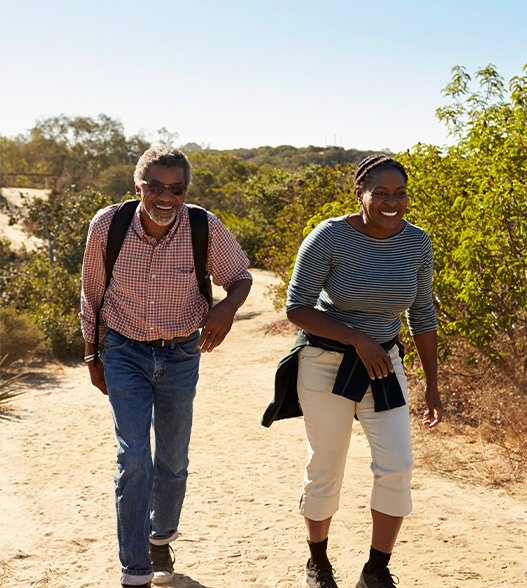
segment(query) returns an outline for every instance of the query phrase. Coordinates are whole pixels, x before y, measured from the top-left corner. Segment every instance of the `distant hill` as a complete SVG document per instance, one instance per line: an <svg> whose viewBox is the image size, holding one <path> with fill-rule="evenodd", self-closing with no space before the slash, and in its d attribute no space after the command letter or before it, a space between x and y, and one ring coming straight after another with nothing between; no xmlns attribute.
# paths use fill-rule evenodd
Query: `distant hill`
<svg viewBox="0 0 527 588"><path fill-rule="evenodd" d="M238 157L247 163L253 164L259 167L266 166L294 169L311 164L327 165L332 167L338 163L347 163L351 162L356 165L365 157L379 152L353 149L346 149L334 146L323 147L313 146L299 148L288 145L283 145L276 147L264 146L250 149L242 148L225 150L202 149L193 143L194 150L204 151L212 155L217 155L221 153L230 153ZM388 150L381 152L391 154ZM182 150L185 151L186 146L182 146Z"/></svg>

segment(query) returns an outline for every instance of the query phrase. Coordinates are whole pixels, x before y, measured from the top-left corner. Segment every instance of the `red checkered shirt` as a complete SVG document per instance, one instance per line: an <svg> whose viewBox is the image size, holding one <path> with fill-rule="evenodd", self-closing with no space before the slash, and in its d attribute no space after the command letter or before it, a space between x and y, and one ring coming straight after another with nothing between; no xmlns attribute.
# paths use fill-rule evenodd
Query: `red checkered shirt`
<svg viewBox="0 0 527 588"><path fill-rule="evenodd" d="M114 267L111 282L104 296L104 303L100 316L101 338L108 326L131 340L146 341L191 335L199 326L208 309L207 301L200 293L195 273L188 208L183 204L170 231L158 241L145 233L140 220L139 204ZM106 277L104 262L109 225L118 205L113 205L99 211L91 221L83 263L80 319L84 338L91 343L95 343L95 319L105 287ZM247 269L249 262L238 243L217 217L208 211L209 235L207 269L216 285L221 286L227 291L236 281L243 279L253 280Z"/></svg>

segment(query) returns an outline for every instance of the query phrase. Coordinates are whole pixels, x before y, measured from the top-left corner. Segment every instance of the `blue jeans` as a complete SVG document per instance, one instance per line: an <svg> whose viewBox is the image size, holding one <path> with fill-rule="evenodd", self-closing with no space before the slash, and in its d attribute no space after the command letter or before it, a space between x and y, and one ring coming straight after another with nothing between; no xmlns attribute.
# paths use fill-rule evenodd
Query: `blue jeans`
<svg viewBox="0 0 527 588"><path fill-rule="evenodd" d="M188 450L190 439L194 401L201 351L197 348L198 332L188 341L161 348L153 348L129 339L110 329L106 335L103 357L105 378L114 421L117 440L117 472L115 476L115 489L119 554L122 567L121 582L139 584L149 582L153 575L149 554L149 541L159 544L167 543L176 538L181 510L185 494L188 471ZM151 455L150 430L153 425L155 444L154 460Z"/></svg>

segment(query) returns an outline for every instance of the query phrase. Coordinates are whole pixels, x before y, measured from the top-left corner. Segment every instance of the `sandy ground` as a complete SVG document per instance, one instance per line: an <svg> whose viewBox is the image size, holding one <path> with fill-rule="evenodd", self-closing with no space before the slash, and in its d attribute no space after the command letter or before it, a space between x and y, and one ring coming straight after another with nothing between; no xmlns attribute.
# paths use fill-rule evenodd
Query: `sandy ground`
<svg viewBox="0 0 527 588"><path fill-rule="evenodd" d="M9 225L9 218L7 214L0 213L0 237L6 237L11 241L11 245L16 248L20 248L22 242L28 250L32 250L39 242L39 240L26 234L18 224L14 225ZM22 194L33 197L46 197L49 191L45 190L26 188L11 188L5 187L0 189L0 196L2 201L7 202L9 206L20 206L22 199Z"/></svg>
<svg viewBox="0 0 527 588"><path fill-rule="evenodd" d="M181 537L175 543L177 578L168 586L192 588L273 587L300 587L307 554L303 522L297 511L306 453L302 419L277 422L268 430L258 423L272 396L273 375L277 362L290 348L295 337L290 331L268 332L270 326L284 317L276 313L264 292L272 279L268 272L254 271L255 285L227 340L216 351L203 357L191 446L188 490L180 527ZM25 385L29 392L14 403L9 419L0 419L0 587L5 588L45 587L56 588L116 588L120 587L113 499L113 483L115 444L108 400L90 385L85 364L51 367ZM429 588L482 588L527 586L527 503L507 494L429 472L425 462L419 460L414 477L414 511L407 519L396 544L391 569L400 579L400 586L419 586ZM357 424L352 438L340 510L333 520L329 551L342 588L354 588L369 548L370 532L369 498L371 479L366 438Z"/></svg>

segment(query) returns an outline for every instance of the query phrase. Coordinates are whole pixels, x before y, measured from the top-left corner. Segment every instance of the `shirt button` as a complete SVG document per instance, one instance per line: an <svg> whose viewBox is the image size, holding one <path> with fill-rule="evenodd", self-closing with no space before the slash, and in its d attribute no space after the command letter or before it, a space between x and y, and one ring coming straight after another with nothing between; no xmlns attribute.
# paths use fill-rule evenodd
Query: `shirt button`
<svg viewBox="0 0 527 588"><path fill-rule="evenodd" d="M149 330L153 330L153 327L150 327Z"/></svg>
<svg viewBox="0 0 527 588"><path fill-rule="evenodd" d="M152 278L156 278L156 274L154 274L153 273Z"/></svg>
<svg viewBox="0 0 527 588"><path fill-rule="evenodd" d="M154 301L151 301L150 304L154 304Z"/></svg>

